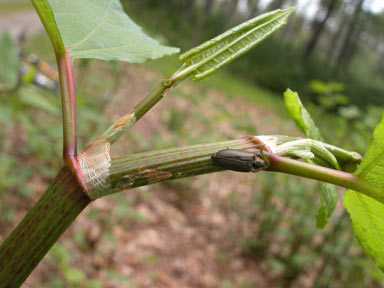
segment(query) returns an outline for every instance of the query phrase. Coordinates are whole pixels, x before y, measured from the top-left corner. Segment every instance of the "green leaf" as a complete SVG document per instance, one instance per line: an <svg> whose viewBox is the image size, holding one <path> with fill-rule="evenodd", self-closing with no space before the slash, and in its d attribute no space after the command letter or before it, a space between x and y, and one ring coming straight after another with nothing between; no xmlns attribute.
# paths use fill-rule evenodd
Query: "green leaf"
<svg viewBox="0 0 384 288"><path fill-rule="evenodd" d="M17 84L19 67L19 61L16 47L12 40L12 39L8 32L4 32L0 34L0 89L3 85L6 88L12 88Z"/></svg>
<svg viewBox="0 0 384 288"><path fill-rule="evenodd" d="M324 141L319 130L312 119L309 113L305 108L300 99L298 93L288 89L284 93L284 99L287 111L289 116L294 120L297 125L306 135L309 138L320 141Z"/></svg>
<svg viewBox="0 0 384 288"><path fill-rule="evenodd" d="M185 67L189 67L188 71L193 73L193 80L200 80L210 75L240 56L244 54L270 36L281 28L287 23L287 19L296 7L294 7L284 10L277 10L261 15L235 27L212 39L182 54L179 58L181 62L185 63Z"/></svg>
<svg viewBox="0 0 384 288"><path fill-rule="evenodd" d="M354 231L356 236L364 250L376 263L381 270L384 271L384 204L362 194L349 189L343 198L344 205L350 214ZM380 191L384 191L384 115L375 130L372 140L360 166L355 174L359 176L362 181L376 188Z"/></svg>
<svg viewBox="0 0 384 288"><path fill-rule="evenodd" d="M325 227L328 222L328 218L332 215L333 212L336 207L338 196L335 186L331 184L322 182L318 182L321 191L320 198L322 206L320 208L317 215L316 216L316 222L317 228L322 229Z"/></svg>
<svg viewBox="0 0 384 288"><path fill-rule="evenodd" d="M323 138L319 130L312 119L309 113L305 108L301 101L297 92L294 92L288 89L284 93L284 99L287 111L289 116L294 120L297 125L306 135L309 138L320 141L323 141ZM320 192L321 190L320 198L322 206L319 210L317 216L317 226L320 230L325 227L336 206L338 198L336 187L334 185L327 183L319 182Z"/></svg>
<svg viewBox="0 0 384 288"><path fill-rule="evenodd" d="M116 60L127 61L133 63L138 63L143 62L149 59L155 59L167 55L177 53L180 49L171 47L162 46L155 40L146 35L139 26L134 23L125 13L119 0L84 0L80 1L76 0L68 0L64 1L52 0L38 1L34 0L35 6L43 6L45 7L39 15L43 22L48 23L45 27L49 26L55 36L50 38L58 38L56 30L58 30L65 46L68 50L72 59L81 58L95 58L105 60ZM53 13L54 23L51 18L50 13ZM47 17L47 21L43 21L43 17ZM47 4L52 10L48 11Z"/></svg>

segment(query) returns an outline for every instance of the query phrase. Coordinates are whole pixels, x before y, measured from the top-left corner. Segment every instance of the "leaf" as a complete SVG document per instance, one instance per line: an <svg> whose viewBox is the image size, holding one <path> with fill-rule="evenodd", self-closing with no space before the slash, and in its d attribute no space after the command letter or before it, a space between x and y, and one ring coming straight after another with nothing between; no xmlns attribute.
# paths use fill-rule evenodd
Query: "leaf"
<svg viewBox="0 0 384 288"><path fill-rule="evenodd" d="M320 198L322 206L320 208L317 215L316 216L316 224L317 228L322 229L325 227L328 222L328 218L332 215L333 212L336 207L338 196L335 186L328 183L320 182L318 182L321 191Z"/></svg>
<svg viewBox="0 0 384 288"><path fill-rule="evenodd" d="M139 63L151 59L155 59L167 55L173 54L178 52L179 48L168 47L161 45L155 40L146 35L139 26L132 21L125 13L119 0L84 0L80 1L76 0L68 0L64 1L54 0L34 0L34 5L41 11L39 14L46 28L49 28L55 36L50 38L55 39L61 37L63 42L63 46L67 48L72 59L81 58L95 58L103 60L114 60L125 61L133 63ZM50 13L52 13L54 20L51 19ZM56 31L60 32L58 36Z"/></svg>
<svg viewBox="0 0 384 288"><path fill-rule="evenodd" d="M0 89L2 85L6 88L12 88L16 85L18 80L19 62L16 46L13 42L11 37L8 32L4 32L0 34Z"/></svg>
<svg viewBox="0 0 384 288"><path fill-rule="evenodd" d="M323 137L322 137L320 132L316 125L312 119L309 113L305 108L301 101L297 92L294 92L288 89L284 93L284 99L286 107L288 114L295 122L298 126L306 135L309 138L320 141L323 141ZM320 192L321 190L320 198L322 206L320 208L317 215L317 228L321 229L325 227L336 206L338 198L336 187L334 185L322 182L319 182Z"/></svg>
<svg viewBox="0 0 384 288"><path fill-rule="evenodd" d="M343 198L344 205L350 214L355 235L366 253L373 259L381 270L384 271L384 204L362 194L349 189ZM372 140L360 166L355 174L359 176L362 181L376 188L380 191L384 191L384 115L375 129Z"/></svg>
<svg viewBox="0 0 384 288"><path fill-rule="evenodd" d="M186 52L179 56L179 60L193 71L193 80L200 80L210 75L240 56L244 54L257 45L266 39L285 25L288 17L293 11L295 7L284 10L277 10L263 14L239 25L208 41Z"/></svg>
<svg viewBox="0 0 384 288"><path fill-rule="evenodd" d="M284 93L284 99L286 107L288 114L295 122L298 126L306 135L309 138L320 141L324 141L319 130L315 124L307 110L306 110L299 97L298 93L288 89Z"/></svg>

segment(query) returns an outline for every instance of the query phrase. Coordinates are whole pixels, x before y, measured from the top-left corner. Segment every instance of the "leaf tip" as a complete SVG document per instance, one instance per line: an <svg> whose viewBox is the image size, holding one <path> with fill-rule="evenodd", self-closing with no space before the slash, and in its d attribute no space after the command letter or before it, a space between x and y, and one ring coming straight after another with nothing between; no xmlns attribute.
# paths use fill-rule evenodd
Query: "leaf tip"
<svg viewBox="0 0 384 288"><path fill-rule="evenodd" d="M282 9L281 11L285 12L287 15L288 17L296 8L296 6L291 6L293 7L290 7L286 9Z"/></svg>
<svg viewBox="0 0 384 288"><path fill-rule="evenodd" d="M297 92L292 90L289 88L288 88L284 91L283 95L285 99L286 98L290 96L294 95L298 96L298 93Z"/></svg>

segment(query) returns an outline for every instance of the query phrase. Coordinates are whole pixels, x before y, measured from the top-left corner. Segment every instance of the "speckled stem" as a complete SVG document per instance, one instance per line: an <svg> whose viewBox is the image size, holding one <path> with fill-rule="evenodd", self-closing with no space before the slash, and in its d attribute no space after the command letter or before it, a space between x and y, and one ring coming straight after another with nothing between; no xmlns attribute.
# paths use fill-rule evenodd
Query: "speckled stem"
<svg viewBox="0 0 384 288"><path fill-rule="evenodd" d="M230 141L190 146L179 148L168 149L136 154L121 158L112 160L110 171L110 190L106 193L111 194L123 190L156 183L163 181L188 177L220 171L224 169L214 165L211 156L220 150L228 148L244 150L257 151L262 148L256 137L250 136L241 139Z"/></svg>
<svg viewBox="0 0 384 288"><path fill-rule="evenodd" d="M45 193L28 213L11 234L0 247L0 287L19 287L25 280L54 244L68 227L80 213L91 201L82 190L77 182L75 177L67 167L63 167Z"/></svg>
<svg viewBox="0 0 384 288"><path fill-rule="evenodd" d="M109 127L99 139L103 139L111 144L112 144L121 137L126 130L131 127L140 119L157 103L174 87L176 82L177 81L166 79L161 82L143 99L128 113L117 120L113 125Z"/></svg>

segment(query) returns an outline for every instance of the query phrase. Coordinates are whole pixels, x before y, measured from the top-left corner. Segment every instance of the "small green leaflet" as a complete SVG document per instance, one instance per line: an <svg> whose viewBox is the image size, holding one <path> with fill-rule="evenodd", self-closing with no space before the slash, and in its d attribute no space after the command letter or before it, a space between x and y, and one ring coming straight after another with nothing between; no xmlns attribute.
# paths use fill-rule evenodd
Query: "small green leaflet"
<svg viewBox="0 0 384 288"><path fill-rule="evenodd" d="M305 108L300 99L297 92L294 92L289 89L287 89L284 94L284 99L287 111L289 116L294 120L297 125L306 135L309 138L320 141L324 141L319 130L312 119L309 113ZM319 210L317 216L317 226L320 230L325 227L327 223L329 218L333 212L336 206L338 195L336 189L334 185L322 182L319 182L319 185L321 193L320 197L322 206Z"/></svg>
<svg viewBox="0 0 384 288"><path fill-rule="evenodd" d="M320 141L324 140L319 130L312 119L309 113L305 108L300 99L298 93L288 89L284 93L284 97L286 109L288 114L295 122L300 129L305 133L308 138Z"/></svg>
<svg viewBox="0 0 384 288"><path fill-rule="evenodd" d="M68 50L72 59L81 58L95 58L103 60L114 60L125 61L133 63L139 63L151 59L155 59L167 55L173 54L178 52L179 48L168 47L161 45L155 40L146 35L139 26L132 21L125 13L119 0L68 0L64 1L56 0L33 0L33 4L38 12L40 17L50 36L52 42L62 46L62 42ZM64 47L54 48L62 50Z"/></svg>
<svg viewBox="0 0 384 288"><path fill-rule="evenodd" d="M263 14L239 25L208 41L186 52L179 56L179 60L184 63L188 70L192 72L194 80L200 80L210 75L240 56L244 54L270 36L281 28L287 23L287 19L296 7L294 7L284 10L277 10Z"/></svg>
<svg viewBox="0 0 384 288"><path fill-rule="evenodd" d="M328 219L332 214L336 206L338 198L338 195L335 186L331 184L323 182L318 182L319 187L321 192L320 196L321 204L322 205L319 210L317 215L316 216L316 222L317 228L322 229L327 225L328 221Z"/></svg>
<svg viewBox="0 0 384 288"><path fill-rule="evenodd" d="M350 214L355 235L365 251L375 262L382 271L384 271L384 204L362 194L349 189L343 198L344 205ZM375 129L372 140L360 166L355 174L364 182L376 188L381 191L384 191L384 115Z"/></svg>

